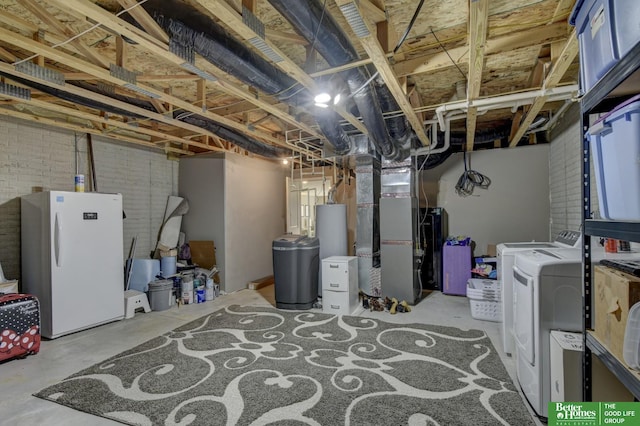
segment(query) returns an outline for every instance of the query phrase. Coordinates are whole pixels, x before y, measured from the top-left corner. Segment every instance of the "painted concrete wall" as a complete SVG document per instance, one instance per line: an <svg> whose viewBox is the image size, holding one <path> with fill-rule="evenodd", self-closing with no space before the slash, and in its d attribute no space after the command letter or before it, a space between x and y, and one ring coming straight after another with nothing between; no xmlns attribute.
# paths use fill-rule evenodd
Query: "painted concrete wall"
<svg viewBox="0 0 640 426"><path fill-rule="evenodd" d="M549 145L534 145L512 149L497 149L473 152L471 156L471 169L483 174L491 179L491 184L488 189L476 188L471 196L461 197L455 191L455 187L464 170L463 157L461 153L452 154L443 164L422 173L424 193L421 197L423 206L425 194L431 207L434 203L447 211L449 235L459 235L470 236L477 246L473 254L485 254L488 244L496 244L501 242L534 240L545 241L549 239Z"/></svg>
<svg viewBox="0 0 640 426"><path fill-rule="evenodd" d="M225 163L225 203L226 233L225 242L226 254L224 266L226 270L226 291L233 291L245 288L249 281L273 274L272 253L272 241L286 231L285 180L287 169L278 163L252 158L227 155Z"/></svg>
<svg viewBox="0 0 640 426"><path fill-rule="evenodd" d="M183 158L180 163L180 194L189 200L190 211L183 219L182 228L189 240L213 240L216 246L216 257L220 270L221 286L225 291L230 292L245 288L249 281L273 274L271 241L285 232L285 177L288 170L280 164L259 159L229 154L221 158L204 157Z"/></svg>
<svg viewBox="0 0 640 426"><path fill-rule="evenodd" d="M89 187L86 134L77 134L77 143L73 132L20 120L0 117L0 262L7 278L20 278L20 196L31 193L35 189L73 191L77 164L80 172L85 174L87 192ZM133 237L137 235L137 257L148 257L150 252L155 246L168 195L177 195L178 181L178 162L167 159L164 153L128 145L106 138L93 136L93 141L97 186L100 192L122 193L124 208L127 217L124 221L123 256L127 257Z"/></svg>
<svg viewBox="0 0 640 426"><path fill-rule="evenodd" d="M179 185L179 195L188 199L190 210L183 218L182 229L186 236L186 240L200 240L213 241L216 248L216 260L220 271L221 284L226 283L224 266L226 252L225 243L225 198L224 187L225 183L223 158L217 158L209 156L200 156L189 158L185 157L180 160Z"/></svg>

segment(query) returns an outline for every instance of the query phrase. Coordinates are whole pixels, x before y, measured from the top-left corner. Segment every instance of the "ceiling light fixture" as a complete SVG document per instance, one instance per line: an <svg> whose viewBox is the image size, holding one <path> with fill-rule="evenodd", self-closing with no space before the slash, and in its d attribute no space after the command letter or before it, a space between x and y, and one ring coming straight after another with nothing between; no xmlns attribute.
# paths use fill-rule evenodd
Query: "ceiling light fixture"
<svg viewBox="0 0 640 426"><path fill-rule="evenodd" d="M288 159L283 159L282 162L285 166L286 165L289 163Z"/></svg>
<svg viewBox="0 0 640 426"><path fill-rule="evenodd" d="M340 92L334 95L328 92L322 92L314 97L314 103L317 107L326 108L331 104L336 105L340 103L342 97Z"/></svg>
<svg viewBox="0 0 640 426"><path fill-rule="evenodd" d="M324 92L317 94L314 98L314 102L316 106L324 108L327 108L330 101L331 101L332 97L328 92Z"/></svg>

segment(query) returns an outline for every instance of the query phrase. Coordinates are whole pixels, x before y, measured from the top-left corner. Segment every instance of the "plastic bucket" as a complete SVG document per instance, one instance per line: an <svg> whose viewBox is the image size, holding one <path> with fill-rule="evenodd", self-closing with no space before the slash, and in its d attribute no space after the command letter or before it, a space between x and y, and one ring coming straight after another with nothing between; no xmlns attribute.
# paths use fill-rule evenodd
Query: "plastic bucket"
<svg viewBox="0 0 640 426"><path fill-rule="evenodd" d="M177 260L176 256L165 256L160 259L160 269L162 272L164 277L168 277L177 274Z"/></svg>
<svg viewBox="0 0 640 426"><path fill-rule="evenodd" d="M168 309L172 306L172 300L173 280L157 280L149 283L148 295L150 306L153 311L160 311Z"/></svg>

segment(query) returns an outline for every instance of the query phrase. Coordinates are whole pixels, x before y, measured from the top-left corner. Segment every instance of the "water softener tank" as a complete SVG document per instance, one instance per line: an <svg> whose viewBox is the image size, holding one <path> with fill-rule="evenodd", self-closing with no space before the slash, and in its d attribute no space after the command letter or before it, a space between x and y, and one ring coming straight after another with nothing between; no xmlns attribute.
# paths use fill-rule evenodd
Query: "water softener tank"
<svg viewBox="0 0 640 426"><path fill-rule="evenodd" d="M307 237L302 235L286 234L274 240L272 245L273 253L273 265L276 307L282 309L310 309L316 301L318 294L319 248L319 242L317 238Z"/></svg>

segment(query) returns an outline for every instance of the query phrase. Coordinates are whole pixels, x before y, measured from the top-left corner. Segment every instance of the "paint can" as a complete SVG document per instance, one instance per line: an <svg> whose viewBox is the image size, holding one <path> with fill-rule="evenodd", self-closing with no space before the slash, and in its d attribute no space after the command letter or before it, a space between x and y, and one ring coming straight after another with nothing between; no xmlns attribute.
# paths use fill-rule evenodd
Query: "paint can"
<svg viewBox="0 0 640 426"><path fill-rule="evenodd" d="M194 303L193 281L193 277L184 277L182 280L181 296L183 304L189 304Z"/></svg>
<svg viewBox="0 0 640 426"><path fill-rule="evenodd" d="M75 192L84 192L85 188L85 178L83 174L76 174L74 179L75 183Z"/></svg>
<svg viewBox="0 0 640 426"><path fill-rule="evenodd" d="M206 280L205 297L206 301L210 301L214 299L215 298L213 282L213 279L209 278Z"/></svg>
<svg viewBox="0 0 640 426"><path fill-rule="evenodd" d="M204 303L206 300L205 287L201 285L194 291L194 295L195 303Z"/></svg>

